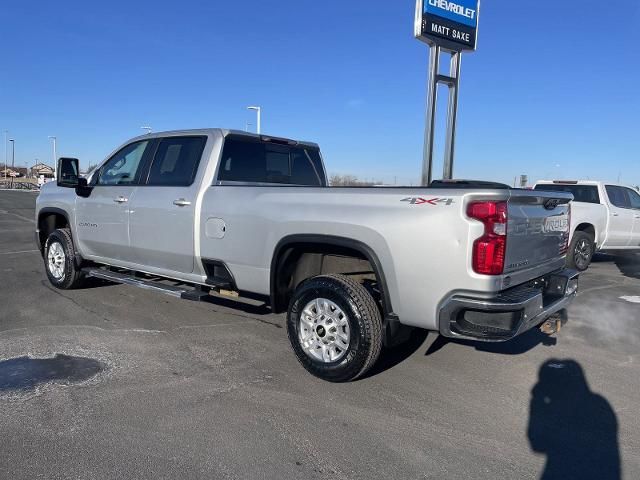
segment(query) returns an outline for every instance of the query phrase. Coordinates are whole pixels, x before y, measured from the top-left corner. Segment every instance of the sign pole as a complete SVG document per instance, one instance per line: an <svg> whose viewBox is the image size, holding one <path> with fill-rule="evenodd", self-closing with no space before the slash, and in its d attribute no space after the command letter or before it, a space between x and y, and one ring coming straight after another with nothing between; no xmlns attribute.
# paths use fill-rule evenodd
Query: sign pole
<svg viewBox="0 0 640 480"><path fill-rule="evenodd" d="M427 186L432 182L434 144L437 96L437 89L440 84L446 85L449 89L443 177L446 181L452 179L455 153L455 144L460 75L461 71L461 56L463 51L474 51L476 47L480 0L417 0L414 33L416 38L428 44L430 48L430 55L427 92L427 101L424 138L421 186ZM444 75L439 73L440 57L442 51L451 54L449 75Z"/></svg>
<svg viewBox="0 0 640 480"><path fill-rule="evenodd" d="M430 45L430 53L428 77L427 92L427 97L426 118L424 134L423 159L423 164L421 186L427 186L431 183L432 177L433 154L434 146L435 124L437 97L437 90L438 86L437 77L439 69L440 49L438 45Z"/></svg>
<svg viewBox="0 0 640 480"><path fill-rule="evenodd" d="M450 75L453 81L449 86L449 99L448 108L445 153L443 179L448 180L453 179L453 171L455 148L455 141L458 103L459 81L461 66L461 52L452 52L451 57Z"/></svg>

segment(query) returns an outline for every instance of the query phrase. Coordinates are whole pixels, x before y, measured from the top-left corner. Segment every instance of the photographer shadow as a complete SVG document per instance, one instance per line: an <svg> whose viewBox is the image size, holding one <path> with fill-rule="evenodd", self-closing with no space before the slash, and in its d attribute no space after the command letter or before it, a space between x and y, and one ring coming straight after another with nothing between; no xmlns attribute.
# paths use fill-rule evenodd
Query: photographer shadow
<svg viewBox="0 0 640 480"><path fill-rule="evenodd" d="M591 391L589 387L582 368L579 363L573 360L562 360L550 359L540 366L538 382L531 391L530 412L527 434L531 447L534 452L546 455L547 460L540 480L599 479L617 480L621 478L620 456L618 442L618 424L616 415L608 401L602 396Z"/></svg>

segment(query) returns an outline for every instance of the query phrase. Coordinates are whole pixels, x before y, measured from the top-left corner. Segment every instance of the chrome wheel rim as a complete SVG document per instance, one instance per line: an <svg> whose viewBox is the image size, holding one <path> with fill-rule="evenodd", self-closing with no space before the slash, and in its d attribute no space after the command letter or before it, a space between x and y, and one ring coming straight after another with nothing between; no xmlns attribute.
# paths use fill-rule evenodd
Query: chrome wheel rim
<svg viewBox="0 0 640 480"><path fill-rule="evenodd" d="M48 269L52 276L57 280L62 280L65 275L65 267L66 257L62 245L58 242L54 242L50 244L48 251L47 258Z"/></svg>
<svg viewBox="0 0 640 480"><path fill-rule="evenodd" d="M582 269L587 267L590 259L591 253L591 246L587 240L584 239L579 241L576 245L574 253L575 262L578 267Z"/></svg>
<svg viewBox="0 0 640 480"><path fill-rule="evenodd" d="M350 328L347 316L340 307L330 300L323 298L317 298L308 303L301 312L299 322L299 342L306 354L313 359L326 363L339 361L346 355L350 342Z"/></svg>

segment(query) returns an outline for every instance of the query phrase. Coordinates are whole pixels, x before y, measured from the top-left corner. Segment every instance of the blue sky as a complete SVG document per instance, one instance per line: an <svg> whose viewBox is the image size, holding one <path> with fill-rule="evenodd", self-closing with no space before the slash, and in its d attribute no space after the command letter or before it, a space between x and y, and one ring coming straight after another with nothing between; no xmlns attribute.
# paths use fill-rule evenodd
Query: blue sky
<svg viewBox="0 0 640 480"><path fill-rule="evenodd" d="M156 130L217 126L244 129L246 121L255 123L253 114L244 108L254 103L263 106L263 133L317 141L321 145L329 171L408 184L418 182L421 166L428 47L413 38L414 0L241 1L114 1L104 2L4 0L0 56L0 131L7 129L16 141L16 162L33 164L36 158L52 162L48 135L57 135L59 155L78 156L85 165L102 160L115 146L141 133L140 126L150 125ZM481 7L478 51L463 56L455 176L512 182L515 175L528 174L531 179L586 177L640 184L640 45L640 0L484 0ZM445 102L440 102L439 140L444 138ZM442 172L441 140L434 172Z"/></svg>

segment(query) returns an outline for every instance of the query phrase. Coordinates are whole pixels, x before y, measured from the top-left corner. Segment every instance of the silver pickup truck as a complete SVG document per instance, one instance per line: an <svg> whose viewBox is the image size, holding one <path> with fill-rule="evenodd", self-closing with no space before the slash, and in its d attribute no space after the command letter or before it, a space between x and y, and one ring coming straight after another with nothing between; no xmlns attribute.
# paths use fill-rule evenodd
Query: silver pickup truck
<svg viewBox="0 0 640 480"><path fill-rule="evenodd" d="M87 276L146 287L196 301L214 292L267 299L274 312L287 312L287 329L290 342L300 363L311 373L328 381L348 381L363 375L376 361L383 346L399 342L412 327L437 331L448 337L504 342L542 323L570 303L577 290L577 272L563 268L569 235L571 194L510 189L504 185L478 182L436 182L429 188L338 188L330 187L317 144L223 129L162 132L135 138L116 149L87 179L78 175L78 159L59 158L57 182L44 186L36 202L37 237L50 283L61 289L78 288Z"/></svg>

